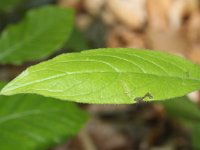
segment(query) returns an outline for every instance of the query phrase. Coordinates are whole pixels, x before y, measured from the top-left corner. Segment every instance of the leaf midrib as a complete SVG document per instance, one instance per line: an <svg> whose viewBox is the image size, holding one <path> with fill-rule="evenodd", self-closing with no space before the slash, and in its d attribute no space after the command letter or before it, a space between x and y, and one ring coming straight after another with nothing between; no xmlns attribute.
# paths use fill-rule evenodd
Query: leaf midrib
<svg viewBox="0 0 200 150"><path fill-rule="evenodd" d="M4 91L4 87L1 91L0 94L2 94L6 92L7 92L23 87L28 86L35 83L46 81L52 79L54 79L68 75L81 74L91 74L95 73L93 74L100 73L110 73L115 74L113 73L118 73L118 75L125 73L125 74L128 73L143 75L150 76L155 76L155 78L157 77L168 78L172 78L182 80L187 80L200 82L200 80L192 78L187 78L175 76L169 76L168 74L168 76L156 74L145 73L144 75L144 73L128 72L114 72L110 71L104 72L99 71L97 72L77 72L65 73L56 75L46 78L40 80L36 80L31 82L28 82L28 83L17 86L15 86L11 85L14 87L6 91Z"/></svg>

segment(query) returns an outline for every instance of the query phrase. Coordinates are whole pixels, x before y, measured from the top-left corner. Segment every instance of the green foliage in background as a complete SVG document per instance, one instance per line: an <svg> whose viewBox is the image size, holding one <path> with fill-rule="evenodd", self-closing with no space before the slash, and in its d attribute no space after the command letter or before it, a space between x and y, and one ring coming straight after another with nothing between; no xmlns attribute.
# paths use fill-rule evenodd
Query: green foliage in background
<svg viewBox="0 0 200 150"><path fill-rule="evenodd" d="M0 40L0 63L5 64L20 64L24 62L29 61L36 60L44 58L48 56L60 48L66 41L69 36L73 26L73 12L71 9L61 8L54 6L46 6L40 8L29 11L23 21L17 24L8 26L1 35Z"/></svg>
<svg viewBox="0 0 200 150"><path fill-rule="evenodd" d="M18 4L23 1L25 0L0 0L0 11L9 11Z"/></svg>
<svg viewBox="0 0 200 150"><path fill-rule="evenodd" d="M182 58L164 53L146 50L124 49L117 48L113 49L102 49L86 51L79 53L64 54L53 59L36 65L29 68L6 86L0 93L4 95L11 95L21 93L35 93L64 100L68 100L85 103L94 103L127 104L134 103L142 99L149 101L154 100L161 100L184 95L195 90L200 89L200 67Z"/></svg>
<svg viewBox="0 0 200 150"><path fill-rule="evenodd" d="M192 102L186 97L180 97L182 98L178 98L166 101L161 102L161 103L165 108L169 115L177 121L177 120L180 121L183 125L189 129L190 129L192 138L192 143L195 150L200 149L200 145L199 141L200 137L200 109L196 104Z"/></svg>
<svg viewBox="0 0 200 150"><path fill-rule="evenodd" d="M76 28L75 27L70 37L65 46L67 48L73 50L71 51L79 52L86 49L89 49L88 42L81 31L80 31Z"/></svg>
<svg viewBox="0 0 200 150"><path fill-rule="evenodd" d="M3 96L0 96L0 150L12 150L16 149L21 150L43 150L65 141L70 137L76 135L79 130L83 125L87 119L87 114L72 103L60 101L50 98L46 98L41 96L33 95L20 95L16 96L7 97ZM2 87L1 83L0 87Z"/></svg>

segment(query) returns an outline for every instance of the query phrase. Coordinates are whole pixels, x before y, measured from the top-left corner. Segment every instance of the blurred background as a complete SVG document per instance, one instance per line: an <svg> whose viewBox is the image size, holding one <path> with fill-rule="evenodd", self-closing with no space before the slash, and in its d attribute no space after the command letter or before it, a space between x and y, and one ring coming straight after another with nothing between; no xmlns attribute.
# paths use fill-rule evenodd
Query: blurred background
<svg viewBox="0 0 200 150"><path fill-rule="evenodd" d="M11 5L8 0L1 0L0 5L0 31L3 31L8 25L20 21L29 9L33 9L37 7L49 4L56 5L63 7L72 8L75 10L74 29L69 40L55 53L47 58L51 58L61 53L76 52L88 49L106 47L123 47L148 49L168 52L188 59L196 63L200 63L200 0L17 0ZM83 130L75 137L68 142L50 150L171 150L175 149L180 150L185 150L198 149L200 141L200 133L194 136L194 132L199 133L200 125L194 127L197 123L193 120L180 121L179 118L185 113L192 112L200 103L200 92L194 92L183 98L183 107L178 107L180 103L176 103L172 106L162 103L148 103L132 105L79 105L93 116ZM1 80L8 81L12 79L28 66L39 62L39 61L25 63L19 66L13 65L0 65L0 76ZM185 122L190 122L190 128L185 127ZM180 117L178 114L174 119L173 115L180 111ZM189 98L191 102L187 103ZM191 106L189 109L187 106Z"/></svg>

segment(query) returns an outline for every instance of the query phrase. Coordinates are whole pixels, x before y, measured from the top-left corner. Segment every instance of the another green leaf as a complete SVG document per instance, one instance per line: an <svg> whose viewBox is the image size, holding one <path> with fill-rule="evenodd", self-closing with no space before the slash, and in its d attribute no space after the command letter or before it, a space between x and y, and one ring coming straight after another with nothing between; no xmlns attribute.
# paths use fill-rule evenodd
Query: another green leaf
<svg viewBox="0 0 200 150"><path fill-rule="evenodd" d="M79 130L85 122L87 117L86 112L82 111L72 103L60 101L53 99L35 95L21 95L9 97L0 96L0 150L12 150L16 149L21 150L43 150L65 141L70 137L76 135Z"/></svg>
<svg viewBox="0 0 200 150"><path fill-rule="evenodd" d="M200 67L182 58L164 53L146 50L122 49L116 48L114 49L102 49L86 51L79 53L64 54L53 59L34 66L29 68L6 86L1 92L1 94L8 95L23 93L34 93L57 98L64 100L68 100L85 103L102 103L121 104L119 103L127 104L136 102L143 99L148 101L155 100L161 100L184 95L195 90L200 89Z"/></svg>
<svg viewBox="0 0 200 150"><path fill-rule="evenodd" d="M180 98L174 99L167 101L160 102L165 108L168 114L173 118L182 122L184 126L191 130L191 133L192 141L194 149L200 149L200 145L199 141L200 137L200 110L198 106L192 102L186 97L182 97Z"/></svg>
<svg viewBox="0 0 200 150"><path fill-rule="evenodd" d="M20 23L16 25L12 25L7 28L3 32L0 38L0 63L20 64L26 61L38 60L46 57L54 52L60 48L68 38L72 28L73 22L73 11L69 9L52 6L44 6L46 7L39 8L35 10L31 10L27 15L25 19Z"/></svg>

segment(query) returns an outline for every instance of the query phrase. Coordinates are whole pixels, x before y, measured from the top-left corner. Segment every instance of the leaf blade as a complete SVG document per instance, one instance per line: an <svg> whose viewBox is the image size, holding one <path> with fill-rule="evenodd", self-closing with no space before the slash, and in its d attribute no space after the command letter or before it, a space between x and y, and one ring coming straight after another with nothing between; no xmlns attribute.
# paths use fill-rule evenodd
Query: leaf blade
<svg viewBox="0 0 200 150"><path fill-rule="evenodd" d="M94 50L84 51L81 53L77 53L65 54L48 61L29 68L13 81L4 88L0 93L7 95L21 93L34 93L66 100L70 100L78 102L89 103L134 103L136 98L143 97L146 93L150 93L154 98L156 100L166 99L183 95L200 88L200 67L182 58L163 53L144 50L122 49L101 49L99 50ZM152 100L147 97L147 100Z"/></svg>

